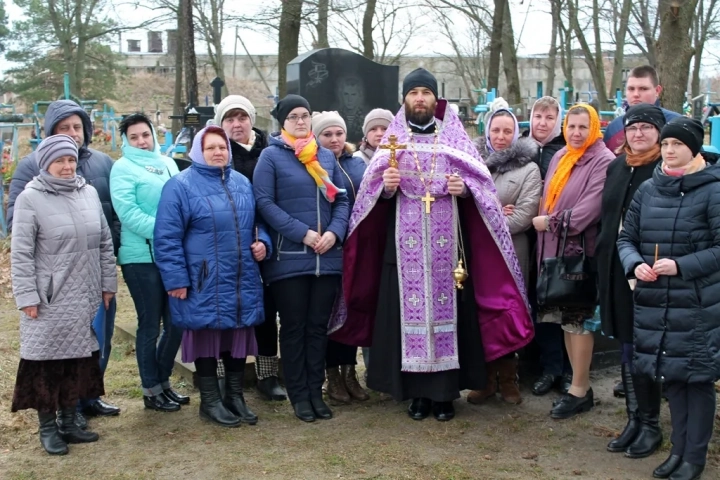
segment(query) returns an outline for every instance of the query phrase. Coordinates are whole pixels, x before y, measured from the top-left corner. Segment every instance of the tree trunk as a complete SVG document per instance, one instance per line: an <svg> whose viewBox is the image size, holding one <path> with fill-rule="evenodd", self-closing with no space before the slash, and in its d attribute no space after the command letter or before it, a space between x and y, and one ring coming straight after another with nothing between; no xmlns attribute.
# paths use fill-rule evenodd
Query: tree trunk
<svg viewBox="0 0 720 480"><path fill-rule="evenodd" d="M694 53L690 40L689 34L695 14L697 0L688 0L679 7L672 7L670 0L660 0L658 6L658 15L660 19L660 33L656 44L657 64L657 72L664 88L661 94L661 101L664 107L672 111L681 112L685 101L689 77L690 62Z"/></svg>
<svg viewBox="0 0 720 480"><path fill-rule="evenodd" d="M224 9L224 1L213 3L212 22L214 46L216 61L215 72L217 77L225 80L225 66L223 48L222 44L223 30L222 17ZM226 83L221 89L221 94L223 98L228 95L227 81Z"/></svg>
<svg viewBox="0 0 720 480"><path fill-rule="evenodd" d="M608 106L607 95L602 47L600 43L599 13L598 0L593 0L593 23L595 27L595 35L596 51L594 55L583 33L577 15L578 11L577 0L569 0L568 5L571 24L585 57L585 61L590 71L593 82L597 91L598 99L602 110Z"/></svg>
<svg viewBox="0 0 720 480"><path fill-rule="evenodd" d="M573 86L574 84L574 77L573 73L574 61L572 50L572 27L570 26L566 27L561 21L559 24L559 30L558 30L561 47L561 63L564 76L568 85ZM562 8L562 0L552 0L558 4L557 5L558 9Z"/></svg>
<svg viewBox="0 0 720 480"><path fill-rule="evenodd" d="M503 19L505 11L505 5L508 0L494 0L493 22L491 35L490 48L490 54L488 70L487 89L498 88L499 84L500 61L502 49L503 37Z"/></svg>
<svg viewBox="0 0 720 480"><path fill-rule="evenodd" d="M184 25L184 29L182 38L183 46L182 46L184 61L186 96L187 105L199 106L198 93L197 64L194 41L195 37L194 33L193 0L181 0L182 8L182 14Z"/></svg>
<svg viewBox="0 0 720 480"><path fill-rule="evenodd" d="M328 29L329 0L318 0L318 17L317 32L318 36L317 43L317 48L329 48Z"/></svg>
<svg viewBox="0 0 720 480"><path fill-rule="evenodd" d="M558 47L557 42L560 20L560 7L556 1L551 1L551 15L552 19L551 34L551 43L548 58L548 62L547 66L548 72L547 82L544 89L543 94L553 96L555 79L555 73L557 61L557 53Z"/></svg>
<svg viewBox="0 0 720 480"><path fill-rule="evenodd" d="M284 0L282 7L279 29L278 64L278 83L279 95L282 99L287 93L287 64L298 55L300 27L301 27L302 0Z"/></svg>
<svg viewBox="0 0 720 480"><path fill-rule="evenodd" d="M507 85L507 89L505 97L509 104L518 104L522 101L520 89L517 54L512 25L509 1L506 0L504 7L502 41L502 56L503 68Z"/></svg>
<svg viewBox="0 0 720 480"><path fill-rule="evenodd" d="M615 50L612 76L610 88L610 94L614 96L617 89L622 89L622 79L624 63L624 49L626 42L626 37L632 4L632 0L623 0L620 15L619 29L615 33Z"/></svg>
<svg viewBox="0 0 720 480"><path fill-rule="evenodd" d="M182 116L184 109L184 104L182 100L183 86L183 43L182 39L185 37L184 30L185 25L182 14L182 6L183 0L179 0L178 5L176 25L177 31L175 53L175 79L173 103L173 116ZM178 118L172 120L171 130L176 136L182 128L182 119Z"/></svg>
<svg viewBox="0 0 720 480"><path fill-rule="evenodd" d="M377 0L367 0L366 7L363 18L362 30L363 50L363 55L369 59L374 60L373 24L376 8Z"/></svg>

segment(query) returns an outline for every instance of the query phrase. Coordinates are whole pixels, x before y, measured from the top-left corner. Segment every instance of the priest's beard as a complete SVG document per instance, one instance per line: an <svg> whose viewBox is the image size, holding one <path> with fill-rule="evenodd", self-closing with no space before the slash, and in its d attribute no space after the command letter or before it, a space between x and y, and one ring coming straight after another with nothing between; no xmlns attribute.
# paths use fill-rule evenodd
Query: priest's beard
<svg viewBox="0 0 720 480"><path fill-rule="evenodd" d="M433 119L437 101L433 100L431 104L424 105L425 108L418 109L418 106L412 106L409 102L405 101L405 113L407 121L418 126L425 126Z"/></svg>

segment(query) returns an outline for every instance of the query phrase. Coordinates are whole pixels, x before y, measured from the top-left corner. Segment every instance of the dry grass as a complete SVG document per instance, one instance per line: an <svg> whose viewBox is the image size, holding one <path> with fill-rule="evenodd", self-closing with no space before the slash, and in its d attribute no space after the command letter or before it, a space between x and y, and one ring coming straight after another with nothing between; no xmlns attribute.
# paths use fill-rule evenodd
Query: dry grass
<svg viewBox="0 0 720 480"><path fill-rule="evenodd" d="M456 402L458 416L453 422L413 422L405 415L405 405L382 400L375 393L367 403L335 407L335 419L307 425L295 419L288 403L264 403L252 391L247 394L248 401L261 418L258 426L224 430L201 421L197 414L198 397L180 378L174 381L181 391L192 394L192 404L173 415L143 410L133 345L116 341L106 378L107 399L124 409L119 418L93 419L90 426L102 436L99 444L73 445L67 457L48 457L39 446L34 412L9 413L18 355L18 317L8 290L6 249L0 249L0 440L0 479L150 479L161 478L184 479L228 478L257 479L407 479L418 480L445 479L645 479L666 453L635 462L604 451L608 436L622 427L624 419L617 413L622 403L610 396L615 372L594 377L596 396L604 401L587 416L556 423L546 416L552 398L538 398L527 395L523 404L516 408L494 400L476 408L463 401ZM120 289L118 316L131 319L135 312L126 288ZM708 468L707 478L716 478L720 472L715 466ZM714 442L711 463L716 464L720 448ZM668 424L666 407L663 422Z"/></svg>

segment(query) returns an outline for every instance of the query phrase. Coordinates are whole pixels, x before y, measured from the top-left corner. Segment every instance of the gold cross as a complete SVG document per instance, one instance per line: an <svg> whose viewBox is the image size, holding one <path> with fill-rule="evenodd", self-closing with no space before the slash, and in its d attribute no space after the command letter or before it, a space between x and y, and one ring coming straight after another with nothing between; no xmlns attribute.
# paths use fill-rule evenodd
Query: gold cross
<svg viewBox="0 0 720 480"><path fill-rule="evenodd" d="M431 196L429 191L426 191L426 195L425 196L421 198L421 201L425 203L425 213L430 215L431 211L431 203L435 201L435 197Z"/></svg>
<svg viewBox="0 0 720 480"><path fill-rule="evenodd" d="M391 134L388 138L388 144L384 144L378 145L380 149L390 149L389 168L398 168L398 163L396 157L396 151L404 149L408 146L406 145L397 143L397 135Z"/></svg>

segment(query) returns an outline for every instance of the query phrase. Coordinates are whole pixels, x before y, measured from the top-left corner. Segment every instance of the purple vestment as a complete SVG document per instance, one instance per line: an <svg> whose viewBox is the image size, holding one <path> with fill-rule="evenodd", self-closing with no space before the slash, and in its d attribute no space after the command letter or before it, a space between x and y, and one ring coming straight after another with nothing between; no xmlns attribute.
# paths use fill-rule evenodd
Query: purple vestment
<svg viewBox="0 0 720 480"><path fill-rule="evenodd" d="M380 199L383 189L382 174L388 167L390 151L378 149L365 173L351 217L348 237L343 248L344 262L343 291L330 323L331 339L353 345L370 345L377 306L379 281L386 236L387 214L396 215L396 239L401 307L402 372L434 372L459 368L457 332L457 301L452 272L458 261L458 220L462 226L472 255L468 271L472 277L486 360L491 361L521 348L531 340L533 331L522 275L491 176L466 133L459 118L440 99L436 113L439 127L439 142L434 146L434 134L415 134L410 138L403 108L387 129L383 144L392 133L407 147L397 153L401 180L394 212L388 207L394 203ZM446 175L455 173L464 179L470 196L457 200L456 206L447 191ZM413 151L416 152L429 192L435 199L428 215L423 200L427 190L421 181ZM434 174L429 178L433 156L437 158Z"/></svg>

